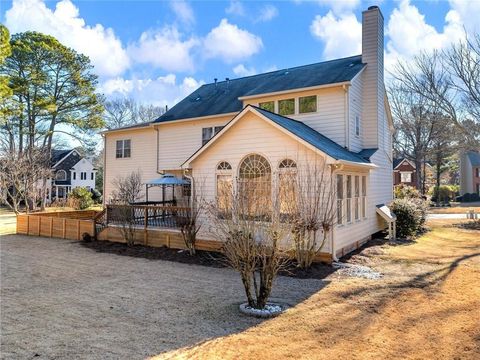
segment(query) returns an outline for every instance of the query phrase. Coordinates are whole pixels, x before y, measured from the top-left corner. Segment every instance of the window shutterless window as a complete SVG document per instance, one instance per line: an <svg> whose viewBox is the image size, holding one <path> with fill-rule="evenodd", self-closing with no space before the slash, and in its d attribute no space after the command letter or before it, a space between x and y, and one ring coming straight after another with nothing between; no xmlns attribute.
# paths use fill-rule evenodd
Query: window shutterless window
<svg viewBox="0 0 480 360"><path fill-rule="evenodd" d="M91 180L94 180L94 174L92 171L91 176Z"/></svg>
<svg viewBox="0 0 480 360"><path fill-rule="evenodd" d="M366 216L366 203L367 189L367 185L366 176L362 176L362 217L365 218Z"/></svg>
<svg viewBox="0 0 480 360"><path fill-rule="evenodd" d="M360 180L359 176L355 176L354 181L354 187L355 191L354 196L355 194L354 204L354 208L355 220L359 220L360 216L360 198L359 200L360 194Z"/></svg>
<svg viewBox="0 0 480 360"><path fill-rule="evenodd" d="M129 158L131 155L131 140L129 139L127 140L117 140L116 143L116 158Z"/></svg>
<svg viewBox="0 0 480 360"><path fill-rule="evenodd" d="M343 201L344 197L343 182L343 175L337 175L336 179L337 181L337 190L336 188L337 195L337 224L343 224Z"/></svg>
<svg viewBox="0 0 480 360"><path fill-rule="evenodd" d="M352 209L351 205L352 197L352 177L351 175L347 175L346 182L346 193L347 197L346 206L346 213L347 223L350 223L352 220Z"/></svg>
<svg viewBox="0 0 480 360"><path fill-rule="evenodd" d="M73 180L76 180L76 172L73 172Z"/></svg>
<svg viewBox="0 0 480 360"><path fill-rule="evenodd" d="M284 100L279 100L278 103L278 113L281 115L291 115L295 113L295 100L293 99L286 99Z"/></svg>
<svg viewBox="0 0 480 360"><path fill-rule="evenodd" d="M316 112L317 110L317 97L318 96L314 95L313 96L299 97L299 113L307 113Z"/></svg>
<svg viewBox="0 0 480 360"><path fill-rule="evenodd" d="M202 128L202 146L206 144L212 137L223 129L223 126L215 126L217 127L212 127Z"/></svg>
<svg viewBox="0 0 480 360"><path fill-rule="evenodd" d="M259 107L268 111L273 112L275 111L274 105L274 101L269 101L267 102L259 103Z"/></svg>

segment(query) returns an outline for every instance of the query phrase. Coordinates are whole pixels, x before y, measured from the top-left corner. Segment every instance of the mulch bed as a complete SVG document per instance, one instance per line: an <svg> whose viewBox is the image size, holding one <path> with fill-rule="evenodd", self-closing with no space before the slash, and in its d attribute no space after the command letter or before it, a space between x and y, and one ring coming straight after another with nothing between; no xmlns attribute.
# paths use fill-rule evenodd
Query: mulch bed
<svg viewBox="0 0 480 360"><path fill-rule="evenodd" d="M93 241L91 242L80 242L83 246L101 253L108 253L123 256L142 258L150 260L163 260L189 264L219 268L224 268L228 266L223 255L216 252L197 250L195 255L191 256L187 250L181 250L164 247L153 247L136 244L132 246L128 246L124 243L105 241ZM337 270L330 265L319 263L315 263L308 269L299 269L293 261L287 268L281 271L278 275L304 279L323 279Z"/></svg>

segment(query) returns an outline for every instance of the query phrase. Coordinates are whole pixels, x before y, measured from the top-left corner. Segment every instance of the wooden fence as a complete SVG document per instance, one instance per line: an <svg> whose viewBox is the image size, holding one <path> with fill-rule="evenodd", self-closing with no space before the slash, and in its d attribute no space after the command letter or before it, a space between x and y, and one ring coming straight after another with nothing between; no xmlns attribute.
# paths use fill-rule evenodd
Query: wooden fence
<svg viewBox="0 0 480 360"><path fill-rule="evenodd" d="M45 213L21 214L17 215L17 234L32 235L37 236L61 238L75 240L81 240L85 232L94 238L95 233L95 223L92 218L96 212L92 211L90 212L67 212ZM72 217L77 215L77 219Z"/></svg>

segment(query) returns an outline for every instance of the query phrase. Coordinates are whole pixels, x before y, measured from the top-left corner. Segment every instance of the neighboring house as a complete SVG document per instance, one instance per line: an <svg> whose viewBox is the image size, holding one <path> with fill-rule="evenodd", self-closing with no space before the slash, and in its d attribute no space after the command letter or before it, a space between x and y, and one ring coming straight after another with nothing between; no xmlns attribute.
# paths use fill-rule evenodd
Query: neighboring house
<svg viewBox="0 0 480 360"><path fill-rule="evenodd" d="M461 154L460 159L460 195L463 195L467 193L475 193L480 195L480 152L470 151L465 153Z"/></svg>
<svg viewBox="0 0 480 360"><path fill-rule="evenodd" d="M411 186L416 188L417 177L416 174L416 168L415 164L411 161L405 158L399 159L394 159L393 164L393 182L394 186L402 185L406 185Z"/></svg>
<svg viewBox="0 0 480 360"><path fill-rule="evenodd" d="M262 181L267 198L272 194L271 189L282 181L278 181L286 165L300 168L316 157L322 157L329 165L329 177L337 186L337 212L340 216L324 251L335 258L356 248L377 232L386 228L386 222L378 215L377 208L390 202L393 196L392 177L392 141L393 125L384 83L384 18L378 7L373 6L363 13L362 55L355 56L240 78L203 85L153 122L104 132L104 198L106 202L112 199L114 179L139 169L145 182L159 177L162 173L171 173L180 179L190 177L197 181L196 189L207 201L216 201L217 190L227 183L250 176ZM158 189L149 193L149 200L161 200L162 192ZM207 224L201 227L199 235L204 239L210 237ZM177 197L184 195L179 191Z"/></svg>
<svg viewBox="0 0 480 360"><path fill-rule="evenodd" d="M52 150L52 154L51 159L53 178L48 180L47 192L46 197L47 203L57 199L65 199L70 191L77 187L85 187L90 190L95 189L96 170L91 161L83 156L75 149L68 149L64 150Z"/></svg>
<svg viewBox="0 0 480 360"><path fill-rule="evenodd" d="M394 187L400 185L406 185L411 186L417 188L417 180L416 167L414 162L405 158L398 159L393 159L393 183ZM421 172L425 174L425 193L434 183L434 174L432 166L427 162L425 162L424 167Z"/></svg>

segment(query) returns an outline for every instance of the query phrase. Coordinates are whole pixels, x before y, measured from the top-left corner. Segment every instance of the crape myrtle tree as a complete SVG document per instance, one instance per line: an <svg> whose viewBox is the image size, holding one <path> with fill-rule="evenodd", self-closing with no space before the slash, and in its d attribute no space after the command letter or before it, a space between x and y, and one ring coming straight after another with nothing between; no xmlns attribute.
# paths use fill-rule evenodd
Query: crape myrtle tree
<svg viewBox="0 0 480 360"><path fill-rule="evenodd" d="M88 57L78 53L62 44L53 37L36 32L26 32L12 35L10 42L11 53L0 66L0 76L8 77L8 85L12 93L8 106L15 110L0 114L2 129L0 139L5 147L17 153L29 152L38 147L50 154L55 135L63 134L85 143L92 138L93 131L104 127L101 115L103 111L102 98L95 91L97 84L97 76L91 72L93 68ZM46 189L46 179L44 179L42 188Z"/></svg>
<svg viewBox="0 0 480 360"><path fill-rule="evenodd" d="M286 267L289 260L286 248L281 246L281 242L291 234L291 225L287 222L282 221L278 194L271 196L270 176L260 173L255 174L251 173L234 180L225 180L217 191L217 199L206 206L212 235L223 243L222 251L227 264L240 274L249 307L264 309L272 290L274 280L280 270Z"/></svg>
<svg viewBox="0 0 480 360"><path fill-rule="evenodd" d="M131 205L139 201L143 196L143 192L144 186L142 180L142 173L138 170L123 176L116 177L113 181L114 190L112 194L113 202L116 206L111 209L115 212L111 215L114 221L120 225L119 229L124 239L128 246L133 246L135 242L135 229L136 225L135 210Z"/></svg>

